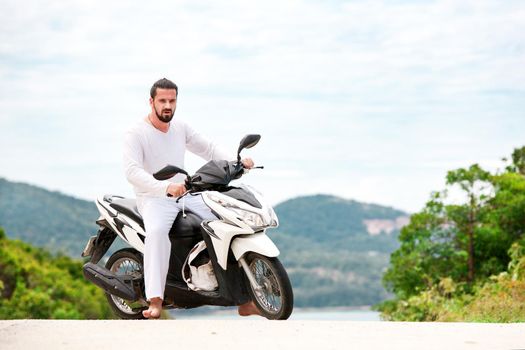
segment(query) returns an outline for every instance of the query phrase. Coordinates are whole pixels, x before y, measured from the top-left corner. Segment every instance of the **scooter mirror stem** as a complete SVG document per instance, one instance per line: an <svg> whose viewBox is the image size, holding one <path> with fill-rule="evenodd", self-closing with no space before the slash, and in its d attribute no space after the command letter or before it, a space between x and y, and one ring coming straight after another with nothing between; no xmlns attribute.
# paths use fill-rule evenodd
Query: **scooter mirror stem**
<svg viewBox="0 0 525 350"><path fill-rule="evenodd" d="M259 141L261 137L260 135L256 134L248 134L241 140L238 148L237 159L237 165L241 164L241 159L240 155L241 151L245 148L250 148L256 145Z"/></svg>

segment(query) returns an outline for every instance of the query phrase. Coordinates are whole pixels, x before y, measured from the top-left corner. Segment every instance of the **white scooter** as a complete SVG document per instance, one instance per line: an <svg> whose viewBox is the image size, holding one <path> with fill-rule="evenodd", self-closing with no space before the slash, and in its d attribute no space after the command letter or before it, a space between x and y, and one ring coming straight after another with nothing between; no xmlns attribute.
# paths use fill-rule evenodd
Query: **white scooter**
<svg viewBox="0 0 525 350"><path fill-rule="evenodd" d="M153 175L158 180L168 179L179 173L186 174L187 195L200 195L218 219L204 221L187 209L178 215L169 234L171 245L170 263L165 292L163 308L191 308L208 305L232 306L241 305L253 299L262 316L271 319L287 319L293 311L293 292L287 273L278 259L279 250L266 234L266 229L279 226L276 214L257 191L246 185L230 186L230 181L241 177L246 171L240 161L240 152L245 148L253 147L260 139L260 135L248 135L241 141L237 154L237 161L209 161L191 177L182 169L169 165ZM101 215L97 222L100 227L98 233L90 238L81 256L92 258L83 267L84 276L105 291L110 305L118 317L125 319L143 319L142 310L147 308L144 291L143 258L145 234L143 221L137 209L135 200L112 195L97 199L96 204ZM117 236L133 247L122 249L111 255L104 267L97 265Z"/></svg>

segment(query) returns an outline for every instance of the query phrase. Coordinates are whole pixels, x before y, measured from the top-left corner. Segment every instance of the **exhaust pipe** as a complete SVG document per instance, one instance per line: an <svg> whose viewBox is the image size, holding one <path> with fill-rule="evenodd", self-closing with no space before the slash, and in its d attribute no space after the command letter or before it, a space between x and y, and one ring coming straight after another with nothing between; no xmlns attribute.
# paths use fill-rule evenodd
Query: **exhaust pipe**
<svg viewBox="0 0 525 350"><path fill-rule="evenodd" d="M108 293L119 297L129 301L136 301L139 299L139 295L135 291L133 287L134 277L122 275L117 275L107 269L89 262L83 266L83 271L84 277Z"/></svg>

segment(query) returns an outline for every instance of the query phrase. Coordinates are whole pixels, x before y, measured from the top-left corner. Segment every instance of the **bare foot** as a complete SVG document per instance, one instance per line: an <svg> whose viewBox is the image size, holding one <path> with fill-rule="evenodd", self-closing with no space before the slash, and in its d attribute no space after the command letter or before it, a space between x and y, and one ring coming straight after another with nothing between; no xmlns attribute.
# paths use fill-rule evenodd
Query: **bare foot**
<svg viewBox="0 0 525 350"><path fill-rule="evenodd" d="M250 301L250 302L243 304L238 307L238 314L241 316L260 315L262 314L260 312L253 301Z"/></svg>
<svg viewBox="0 0 525 350"><path fill-rule="evenodd" d="M143 316L149 319L158 319L160 316L162 309L162 299L158 298L153 298L150 300L150 304L148 310L144 310L143 312Z"/></svg>

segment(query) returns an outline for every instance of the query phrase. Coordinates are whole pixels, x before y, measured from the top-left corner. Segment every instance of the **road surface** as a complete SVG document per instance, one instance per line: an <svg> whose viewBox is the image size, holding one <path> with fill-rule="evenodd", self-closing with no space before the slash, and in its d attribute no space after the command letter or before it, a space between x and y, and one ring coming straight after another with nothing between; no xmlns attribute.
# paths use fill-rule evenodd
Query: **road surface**
<svg viewBox="0 0 525 350"><path fill-rule="evenodd" d="M525 350L525 324L434 323L372 322L341 321L259 321L248 318L236 320L159 320L137 321L104 320L86 321L64 320L0 320L0 350L58 350L65 349L88 350L117 349L226 349L231 350L244 349L263 349L267 350L288 349L384 349L423 350L488 349Z"/></svg>

